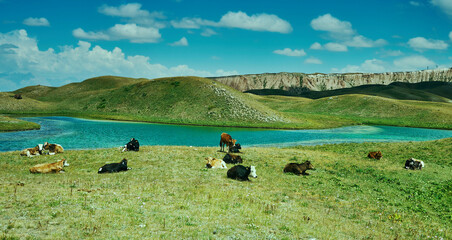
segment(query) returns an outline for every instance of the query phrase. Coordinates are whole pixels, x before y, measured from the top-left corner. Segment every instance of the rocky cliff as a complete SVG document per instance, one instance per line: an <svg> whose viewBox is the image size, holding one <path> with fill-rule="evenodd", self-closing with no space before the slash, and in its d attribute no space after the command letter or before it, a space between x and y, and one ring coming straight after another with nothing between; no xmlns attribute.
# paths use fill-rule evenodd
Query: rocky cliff
<svg viewBox="0 0 452 240"><path fill-rule="evenodd" d="M220 77L216 77L210 78L232 87L240 91L245 91L257 89L274 89L302 91L319 91L339 89L371 84L380 84L387 85L394 82L400 82L415 83L429 81L435 81L452 82L452 68L448 69L443 69L427 70L408 72L365 73L345 73L341 74L337 73L326 74L318 73L311 74L297 73L270 73L258 74L240 75Z"/></svg>

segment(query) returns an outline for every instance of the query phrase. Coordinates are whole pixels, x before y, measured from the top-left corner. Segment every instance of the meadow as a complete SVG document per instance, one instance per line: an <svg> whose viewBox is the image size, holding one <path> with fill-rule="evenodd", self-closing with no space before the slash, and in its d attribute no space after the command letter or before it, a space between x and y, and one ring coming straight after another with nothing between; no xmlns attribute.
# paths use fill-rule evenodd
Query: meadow
<svg viewBox="0 0 452 240"><path fill-rule="evenodd" d="M90 150L68 150L59 155L28 158L19 156L19 152L0 152L0 168L4 170L0 176L0 239L229 239L452 239L452 138L428 142L340 144L283 148L244 148L241 154L245 166L256 165L258 178L245 183L226 178L226 170L204 168L204 158L209 156L222 158L225 153L218 152L218 148L179 146L142 146L139 152L120 153L118 148ZM29 174L28 169L37 163L54 162L66 157L70 166L65 168L66 172L59 174ZM284 165L290 162L302 162L309 159L316 169L310 171L308 177L282 173ZM106 163L118 162L126 157L132 169L126 172L111 174L97 174L97 169ZM422 171L404 170L404 161L411 157L423 160L426 166ZM380 160L367 159L367 152L381 150L384 157Z"/></svg>

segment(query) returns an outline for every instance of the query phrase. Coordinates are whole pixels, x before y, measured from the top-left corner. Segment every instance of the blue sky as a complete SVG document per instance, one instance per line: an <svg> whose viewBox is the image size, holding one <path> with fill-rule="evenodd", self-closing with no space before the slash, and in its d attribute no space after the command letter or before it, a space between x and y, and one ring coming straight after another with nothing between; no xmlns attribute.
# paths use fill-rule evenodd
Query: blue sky
<svg viewBox="0 0 452 240"><path fill-rule="evenodd" d="M0 0L0 91L8 91L31 85L59 86L103 75L150 78L191 75L202 76L215 76L272 72L300 72L309 73L406 71L452 67L452 0L402 0L392 1L372 0L260 1L155 0L151 1L49 0Z"/></svg>

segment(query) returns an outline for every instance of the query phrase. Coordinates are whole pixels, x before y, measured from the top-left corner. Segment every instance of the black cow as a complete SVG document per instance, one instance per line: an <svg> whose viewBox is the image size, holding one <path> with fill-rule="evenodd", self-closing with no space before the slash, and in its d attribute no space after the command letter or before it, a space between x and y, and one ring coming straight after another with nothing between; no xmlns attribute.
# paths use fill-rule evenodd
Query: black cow
<svg viewBox="0 0 452 240"><path fill-rule="evenodd" d="M227 175L228 178L235 179L241 181L249 181L248 175L249 176L250 175L252 177L257 178L255 166L245 167L242 165L237 165L228 170Z"/></svg>
<svg viewBox="0 0 452 240"><path fill-rule="evenodd" d="M121 162L117 163L106 164L100 168L99 168L98 172L99 174L104 173L111 173L123 171L128 171L126 170L132 169L127 167L127 159L124 158Z"/></svg>
<svg viewBox="0 0 452 240"><path fill-rule="evenodd" d="M405 168L406 169L417 170L415 169L423 170L421 169L425 166L423 161L412 158L411 158L407 160L406 159Z"/></svg>
<svg viewBox="0 0 452 240"><path fill-rule="evenodd" d="M239 150L241 149L241 145L238 143L236 144L232 147L229 149L229 152L235 153L239 153L240 152Z"/></svg>
<svg viewBox="0 0 452 240"><path fill-rule="evenodd" d="M233 164L242 163L243 161L241 157L242 156L227 153L224 157L223 160L226 163L231 163Z"/></svg>
<svg viewBox="0 0 452 240"><path fill-rule="evenodd" d="M122 152L127 151L139 151L139 145L140 147L138 140L137 140L134 138L132 138L131 141L126 144L123 149Z"/></svg>

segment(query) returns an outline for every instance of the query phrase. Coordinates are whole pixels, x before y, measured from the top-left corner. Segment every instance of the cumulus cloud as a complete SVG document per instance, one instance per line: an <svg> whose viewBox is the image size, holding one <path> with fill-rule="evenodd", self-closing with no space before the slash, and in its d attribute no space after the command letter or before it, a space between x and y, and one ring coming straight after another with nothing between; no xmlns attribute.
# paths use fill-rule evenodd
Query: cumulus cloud
<svg viewBox="0 0 452 240"><path fill-rule="evenodd" d="M347 73L355 72L366 73L378 73L387 71L384 65L386 64L382 61L377 59L369 59L371 60L366 60L360 65L348 65L344 68L340 70L340 72Z"/></svg>
<svg viewBox="0 0 452 240"><path fill-rule="evenodd" d="M413 6L417 6L415 7L421 6L421 3L420 3L416 1L412 1L408 2Z"/></svg>
<svg viewBox="0 0 452 240"><path fill-rule="evenodd" d="M214 72L193 69L186 65L180 65L168 67L158 63L152 63L149 57L140 55L128 56L119 48L117 47L110 51L98 46L94 46L90 43L85 41L79 41L77 46L62 46L58 52L52 48L42 51L39 47L36 39L30 38L25 30L16 30L8 33L0 33L0 68L0 91L8 91L31 85L43 84L42 85L58 86L72 82L77 82L92 77L104 75L115 75L142 78L150 78L193 75L200 76L215 76L218 74L239 74L235 71L230 71L218 70Z"/></svg>
<svg viewBox="0 0 452 240"><path fill-rule="evenodd" d="M128 40L133 43L153 43L158 42L161 38L161 34L159 33L159 29L151 27L142 27L135 24L117 24L106 31L94 32L87 32L80 28L73 30L73 36L81 39L96 40L105 40L109 41L120 40Z"/></svg>
<svg viewBox="0 0 452 240"><path fill-rule="evenodd" d="M50 25L49 21L45 18L35 18L29 17L23 21L23 24L30 26L50 26Z"/></svg>
<svg viewBox="0 0 452 240"><path fill-rule="evenodd" d="M352 28L352 24L347 21L342 21L336 18L330 14L326 14L318 17L312 20L310 24L313 29L319 31L324 31L328 33L328 37L333 40L342 45L350 47L362 48L366 48L379 47L387 44L387 41L383 39L372 40L364 36L358 34L357 31ZM315 43L316 45L311 46L312 49L320 49L319 44Z"/></svg>
<svg viewBox="0 0 452 240"><path fill-rule="evenodd" d="M452 1L448 0L431 0L431 2L433 5L438 7L442 9L441 10L447 14L452 17Z"/></svg>
<svg viewBox="0 0 452 240"><path fill-rule="evenodd" d="M155 11L154 12L150 12L146 10L141 9L142 5L139 3L129 3L118 6L112 6L104 5L98 8L98 12L108 16L119 17L127 19L129 23L134 23L139 24L145 26L151 26L155 28L164 28L166 24L155 19L164 19L167 17L163 13Z"/></svg>
<svg viewBox="0 0 452 240"><path fill-rule="evenodd" d="M311 57L307 59L303 62L305 63L312 64L323 64L323 63L320 59L313 57Z"/></svg>
<svg viewBox="0 0 452 240"><path fill-rule="evenodd" d="M263 13L259 14L255 14L250 16L247 13L240 11L236 12L229 12L222 16L218 22L206 20L199 18L184 18L179 21L171 20L171 25L176 28L194 29L198 29L203 26L236 28L249 30L256 31L263 31L283 33L289 33L293 31L291 24L275 15Z"/></svg>
<svg viewBox="0 0 452 240"><path fill-rule="evenodd" d="M213 30L209 28L206 29L200 34L205 37L209 37L213 35L214 35L218 34Z"/></svg>
<svg viewBox="0 0 452 240"><path fill-rule="evenodd" d="M184 37L181 38L181 39L177 41L170 44L172 46L188 46L188 40Z"/></svg>
<svg viewBox="0 0 452 240"><path fill-rule="evenodd" d="M306 55L306 52L302 49L295 49L293 50L289 48L284 48L286 49L278 50L274 50L273 53L281 55L297 57L304 56Z"/></svg>
<svg viewBox="0 0 452 240"><path fill-rule="evenodd" d="M416 56L410 56L395 60L393 62L398 71L410 71L424 69L435 66L437 64L431 60L419 55L414 55Z"/></svg>
<svg viewBox="0 0 452 240"><path fill-rule="evenodd" d="M348 51L348 50L347 46L339 43L330 42L330 43L325 44L322 48L329 51L340 52L344 52Z"/></svg>
<svg viewBox="0 0 452 240"><path fill-rule="evenodd" d="M410 47L418 51L426 50L430 49L439 50L443 50L448 48L448 44L441 40L426 39L422 37L417 37L409 40L408 43Z"/></svg>
<svg viewBox="0 0 452 240"><path fill-rule="evenodd" d="M317 50L321 50L322 49L322 45L320 43L317 42L313 43L310 47L310 49Z"/></svg>
<svg viewBox="0 0 452 240"><path fill-rule="evenodd" d="M449 38L452 42L452 30L449 34Z"/></svg>

